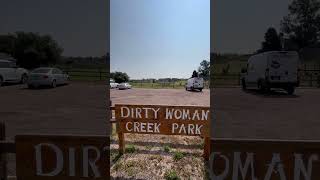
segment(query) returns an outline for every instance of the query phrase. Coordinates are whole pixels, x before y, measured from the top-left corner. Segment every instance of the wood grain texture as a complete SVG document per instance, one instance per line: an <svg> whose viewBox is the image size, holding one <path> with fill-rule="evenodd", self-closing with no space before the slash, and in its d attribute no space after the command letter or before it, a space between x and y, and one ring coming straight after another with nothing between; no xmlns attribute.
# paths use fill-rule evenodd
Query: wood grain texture
<svg viewBox="0 0 320 180"><path fill-rule="evenodd" d="M19 135L15 137L16 147L16 158L17 178L24 180L41 180L45 179L48 180L52 179L57 180L65 180L88 179L92 179L93 173L92 169L89 168L89 177L83 177L83 158L85 158L83 154L83 148L86 146L91 146L95 147L99 150L101 155L96 164L100 173L101 177L94 178L98 180L101 179L105 179L109 177L109 154L108 150L110 141L109 142L109 137L103 136L68 136L46 135ZM62 152L63 156L63 168L61 172L57 175L52 177L44 176L37 176L36 171L36 159L35 146L42 143L48 143L53 144L59 148ZM44 145L41 152L42 156L43 170L45 172L49 172L55 169L57 162L56 157L56 153L50 148ZM75 176L70 176L69 159L73 157L69 157L69 148L75 148ZM89 151L88 156L89 159L97 158L97 153L95 152Z"/></svg>
<svg viewBox="0 0 320 180"><path fill-rule="evenodd" d="M249 165L245 175L245 179L252 179L254 175L258 179L264 179L268 176L268 172L271 168L272 170L268 180L275 180L284 179L288 180L301 179L308 179L303 172L303 168L307 169L306 173L310 176L310 180L315 180L320 179L320 141L299 141L252 139L211 139L211 154L210 171L216 175L221 175L228 167L227 176L223 178L224 180L242 179L240 169L243 168L247 160ZM236 160L239 156L242 167L240 167ZM271 160L276 160L277 162L273 164ZM252 169L250 161L254 163ZM249 157L250 153L252 156L252 161ZM301 161L296 156L300 156L302 161ZM236 169L238 169L238 173L235 175ZM307 170L311 170L309 175ZM277 161L277 156L280 159ZM229 161L229 167L227 164ZM272 169L272 164L274 165ZM298 163L302 162L302 164Z"/></svg>

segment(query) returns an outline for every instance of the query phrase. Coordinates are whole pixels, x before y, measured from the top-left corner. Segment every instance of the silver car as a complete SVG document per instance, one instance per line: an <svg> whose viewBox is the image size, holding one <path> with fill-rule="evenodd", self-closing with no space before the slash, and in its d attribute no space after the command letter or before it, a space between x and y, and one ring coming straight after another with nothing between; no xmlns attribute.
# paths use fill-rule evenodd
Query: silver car
<svg viewBox="0 0 320 180"><path fill-rule="evenodd" d="M54 88L58 85L67 84L69 83L69 76L59 69L58 68L42 67L34 70L29 74L28 85L29 88L32 88L42 86L50 86L53 88Z"/></svg>

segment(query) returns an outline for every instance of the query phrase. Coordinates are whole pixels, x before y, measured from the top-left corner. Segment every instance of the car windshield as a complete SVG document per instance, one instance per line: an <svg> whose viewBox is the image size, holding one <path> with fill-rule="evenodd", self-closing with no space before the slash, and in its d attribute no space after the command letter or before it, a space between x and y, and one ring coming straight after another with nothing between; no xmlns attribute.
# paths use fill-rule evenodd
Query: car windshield
<svg viewBox="0 0 320 180"><path fill-rule="evenodd" d="M38 68L40 69L36 69L31 72L34 73L47 73L52 70L49 68Z"/></svg>

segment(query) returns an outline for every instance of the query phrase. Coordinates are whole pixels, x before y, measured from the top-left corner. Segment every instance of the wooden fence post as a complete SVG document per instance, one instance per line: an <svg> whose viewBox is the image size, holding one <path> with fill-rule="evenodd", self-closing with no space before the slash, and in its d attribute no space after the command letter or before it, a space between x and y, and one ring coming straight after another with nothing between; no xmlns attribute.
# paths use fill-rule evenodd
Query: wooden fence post
<svg viewBox="0 0 320 180"><path fill-rule="evenodd" d="M0 180L7 180L7 165L6 154L0 152ZM0 141L4 141L5 139L5 133L6 135L5 128L5 124L4 122L0 122Z"/></svg>
<svg viewBox="0 0 320 180"><path fill-rule="evenodd" d="M120 132L118 132L119 147L119 154L124 154L125 149L124 138L124 133Z"/></svg>

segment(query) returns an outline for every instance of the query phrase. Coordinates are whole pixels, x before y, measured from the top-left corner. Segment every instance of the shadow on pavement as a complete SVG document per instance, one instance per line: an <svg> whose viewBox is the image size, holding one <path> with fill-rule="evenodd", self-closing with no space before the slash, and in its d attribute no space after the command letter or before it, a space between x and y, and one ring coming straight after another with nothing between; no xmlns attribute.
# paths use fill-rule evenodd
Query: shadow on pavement
<svg viewBox="0 0 320 180"><path fill-rule="evenodd" d="M300 96L298 95L294 95L296 94L290 95L286 93L288 92L277 90L271 90L268 92L260 92L259 90L247 89L248 90L244 90L244 92L250 94L255 95L260 97L269 98L297 98Z"/></svg>

